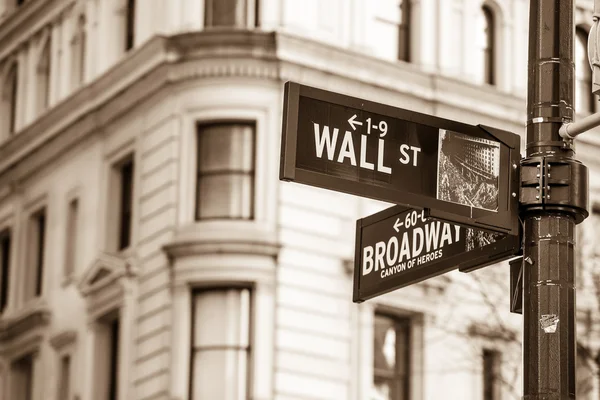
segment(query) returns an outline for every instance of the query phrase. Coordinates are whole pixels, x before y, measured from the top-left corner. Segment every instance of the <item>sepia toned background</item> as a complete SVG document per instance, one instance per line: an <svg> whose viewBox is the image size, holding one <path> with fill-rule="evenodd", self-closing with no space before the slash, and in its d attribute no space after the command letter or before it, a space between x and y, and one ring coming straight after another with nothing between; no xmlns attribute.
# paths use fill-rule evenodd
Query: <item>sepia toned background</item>
<svg viewBox="0 0 600 400"><path fill-rule="evenodd" d="M359 305L351 303L355 221L389 205L278 180L284 81L288 80L471 124L488 125L524 135L527 64L528 0L0 0L0 400L438 400L498 400L521 399L521 316L511 313L507 262L467 274L453 272L382 296ZM590 168L591 216L578 229L577 264L578 400L600 400L600 248L597 244L600 216L600 137L597 130L578 137L577 156ZM596 111L598 103L591 94L591 75L585 51L593 1L576 1L576 106L579 117Z"/></svg>

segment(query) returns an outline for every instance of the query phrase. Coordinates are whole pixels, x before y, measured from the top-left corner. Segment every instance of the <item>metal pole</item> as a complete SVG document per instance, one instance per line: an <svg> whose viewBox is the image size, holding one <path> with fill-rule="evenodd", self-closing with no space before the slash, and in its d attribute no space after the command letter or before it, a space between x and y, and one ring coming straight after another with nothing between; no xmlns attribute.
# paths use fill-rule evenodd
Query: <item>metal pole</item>
<svg viewBox="0 0 600 400"><path fill-rule="evenodd" d="M527 195L522 188L520 212L523 220L524 288L523 298L524 330L523 342L524 400L558 400L575 399L575 309L574 266L575 224L581 222L587 215L587 169L573 158L572 142L562 139L558 132L562 124L573 120L573 93L574 75L573 52L573 0L531 0L530 7L526 158L521 161L521 185L534 180L535 195Z"/></svg>

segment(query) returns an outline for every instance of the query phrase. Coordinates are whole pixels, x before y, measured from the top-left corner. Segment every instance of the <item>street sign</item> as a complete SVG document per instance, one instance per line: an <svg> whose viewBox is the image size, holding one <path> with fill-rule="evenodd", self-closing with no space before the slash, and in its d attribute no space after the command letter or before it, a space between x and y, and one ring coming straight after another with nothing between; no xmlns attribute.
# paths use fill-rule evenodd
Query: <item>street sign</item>
<svg viewBox="0 0 600 400"><path fill-rule="evenodd" d="M360 302L402 287L413 284L458 268L465 273L515 256L520 251L520 236L486 231L467 227L427 217L425 211L401 206L394 206L383 211L357 221L355 256L353 302Z"/></svg>
<svg viewBox="0 0 600 400"><path fill-rule="evenodd" d="M291 181L398 204L428 209L431 217L505 233L518 234L518 180L517 169L520 143L518 135L481 125L474 126L293 83L288 81L285 85L280 179Z"/></svg>

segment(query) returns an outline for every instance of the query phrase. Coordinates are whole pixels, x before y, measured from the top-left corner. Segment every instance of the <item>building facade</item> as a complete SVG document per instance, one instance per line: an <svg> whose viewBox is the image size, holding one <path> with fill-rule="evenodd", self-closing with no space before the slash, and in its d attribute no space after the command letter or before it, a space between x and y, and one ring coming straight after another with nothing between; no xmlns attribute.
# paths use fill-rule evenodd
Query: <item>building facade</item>
<svg viewBox="0 0 600 400"><path fill-rule="evenodd" d="M455 272L356 305L351 302L355 221L389 205L318 189L278 181L284 81L292 81L463 122L497 127L524 135L527 65L528 0L203 0L0 0L0 398L14 400L241 400L344 399L353 400L504 400L521 398L521 316L510 313L507 262L467 274ZM591 217L579 228L578 267L578 399L599 399L600 328L598 295L600 270L595 231L600 208L593 205ZM577 1L576 20L577 110L581 116L596 111L585 48L594 2ZM593 131L578 138L578 156L590 169L591 203L600 202L600 138Z"/></svg>

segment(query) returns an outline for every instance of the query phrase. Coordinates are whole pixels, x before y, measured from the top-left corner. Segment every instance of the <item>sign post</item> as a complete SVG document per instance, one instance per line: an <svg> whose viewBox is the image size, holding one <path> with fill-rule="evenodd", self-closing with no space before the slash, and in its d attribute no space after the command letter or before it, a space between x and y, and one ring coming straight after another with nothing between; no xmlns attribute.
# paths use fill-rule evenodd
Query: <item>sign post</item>
<svg viewBox="0 0 600 400"><path fill-rule="evenodd" d="M529 47L529 78L527 104L527 139L526 158L521 161L520 211L524 221L523 256L523 303L524 331L523 340L524 400L561 400L574 399L576 394L575 367L576 334L575 327L575 271L574 267L575 225L587 217L588 188L586 167L573 158L572 140L562 140L559 130L564 123L573 120L573 31L573 0L532 0L530 4Z"/></svg>

